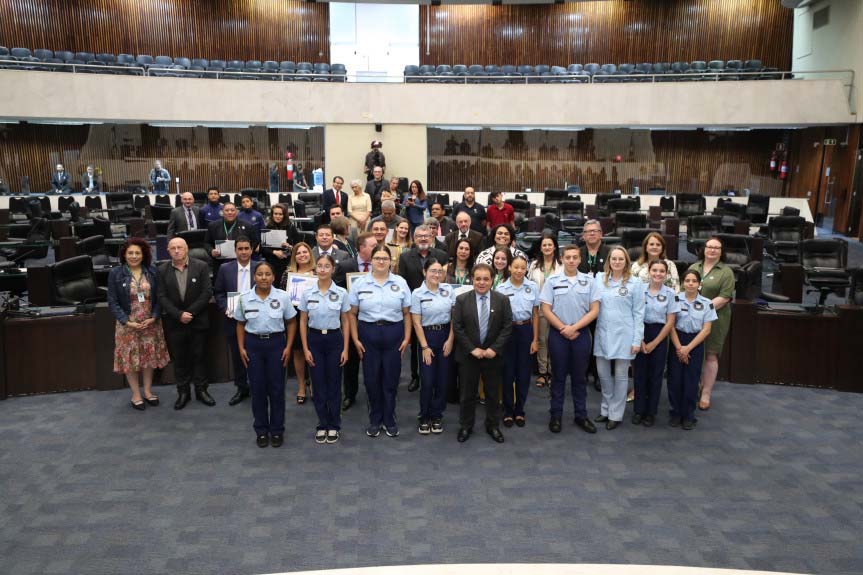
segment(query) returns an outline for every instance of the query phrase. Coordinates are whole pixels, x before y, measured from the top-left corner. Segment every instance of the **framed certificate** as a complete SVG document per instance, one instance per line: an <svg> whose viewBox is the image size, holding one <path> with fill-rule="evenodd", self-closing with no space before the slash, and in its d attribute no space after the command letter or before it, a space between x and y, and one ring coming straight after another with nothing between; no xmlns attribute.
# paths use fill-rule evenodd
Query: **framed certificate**
<svg viewBox="0 0 863 575"><path fill-rule="evenodd" d="M352 286L352 280L357 277L367 276L369 272L352 272L346 274L346 286L349 293Z"/></svg>
<svg viewBox="0 0 863 575"><path fill-rule="evenodd" d="M286 291L290 296L292 304L296 307L299 306L303 293L311 287L313 288L317 281L317 277L313 275L309 274L289 273L286 284Z"/></svg>

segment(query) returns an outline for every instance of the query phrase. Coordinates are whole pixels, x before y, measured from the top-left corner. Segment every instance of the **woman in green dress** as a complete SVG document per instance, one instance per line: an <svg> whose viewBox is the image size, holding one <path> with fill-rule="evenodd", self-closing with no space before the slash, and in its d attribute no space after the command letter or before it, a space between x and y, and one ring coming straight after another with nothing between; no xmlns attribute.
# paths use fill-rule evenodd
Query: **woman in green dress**
<svg viewBox="0 0 863 575"><path fill-rule="evenodd" d="M714 322L709 336L705 342L705 357L701 380L701 393L698 405L699 410L705 411L710 408L712 390L716 380L719 360L731 320L731 302L735 293L735 278L732 269L724 263L725 256L721 240L715 236L707 239L701 254L701 258L688 269L699 271L702 277L701 295L711 300L719 319Z"/></svg>

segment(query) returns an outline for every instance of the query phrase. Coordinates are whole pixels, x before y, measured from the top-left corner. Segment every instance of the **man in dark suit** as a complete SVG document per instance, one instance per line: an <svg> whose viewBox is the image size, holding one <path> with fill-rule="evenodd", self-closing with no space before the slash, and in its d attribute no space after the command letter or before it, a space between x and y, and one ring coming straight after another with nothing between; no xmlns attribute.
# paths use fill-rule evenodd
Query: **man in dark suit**
<svg viewBox="0 0 863 575"><path fill-rule="evenodd" d="M583 229L583 236L585 243L581 248L581 259L578 270L583 273L588 273L594 276L599 272L604 270L605 261L608 255L609 248L602 243L602 229L600 223L596 220L591 219L586 222Z"/></svg>
<svg viewBox="0 0 863 575"><path fill-rule="evenodd" d="M414 231L414 247L401 253L398 264L398 274L404 277L411 291L420 287L424 280L423 272L425 263L430 257L436 260L443 266L447 265L448 258L446 252L436 249L432 247L433 238L430 227L420 224ZM409 392L416 391L420 386L419 369L419 342L414 333L411 342L411 380L408 387Z"/></svg>
<svg viewBox="0 0 863 575"><path fill-rule="evenodd" d="M449 258L455 258L457 244L459 239L465 238L471 245L474 256L484 249L482 244L484 237L482 234L470 228L471 222L470 215L465 212L460 212L456 217L456 223L457 229L446 236L446 241Z"/></svg>
<svg viewBox="0 0 863 575"><path fill-rule="evenodd" d="M226 316L223 324L233 362L234 380L236 388L235 394L229 401L230 406L237 405L250 395L246 367L243 363L239 351L236 333L236 322L228 312L228 292L243 293L255 287L254 275L259 262L251 260L252 250L250 241L246 238L242 237L236 240L235 247L237 259L226 263L219 268L214 285L214 296L217 306Z"/></svg>
<svg viewBox="0 0 863 575"><path fill-rule="evenodd" d="M89 194L97 194L102 192L101 177L95 173L93 165L87 165L85 173L82 176L82 188L84 193Z"/></svg>
<svg viewBox="0 0 863 575"><path fill-rule="evenodd" d="M52 192L57 193L71 193L71 179L69 175L65 170L63 164L56 164L55 171L52 176L51 183Z"/></svg>
<svg viewBox="0 0 863 575"><path fill-rule="evenodd" d="M512 331L512 313L509 299L501 293L492 290L492 268L485 264L477 264L472 271L473 290L459 295L456 299L452 317L456 346L456 360L459 365L460 403L460 430L457 437L458 442L465 442L471 436L475 418L475 410L480 377L484 381L486 415L485 420L486 431L496 442L502 443L504 438L498 427L501 413L499 391L501 386L504 361L502 356Z"/></svg>
<svg viewBox="0 0 863 575"><path fill-rule="evenodd" d="M190 400L190 387L194 385L196 399L208 406L215 406L215 401L208 392L207 371L205 352L209 326L208 305L212 292L209 266L203 261L188 257L188 246L183 238L172 238L167 245L171 260L160 266L158 272L158 295L168 347L173 362L178 391L178 397L173 408L177 410L183 409Z"/></svg>
<svg viewBox="0 0 863 575"><path fill-rule="evenodd" d="M368 194L372 202L372 215L381 214L381 193L388 188L388 183L383 178L383 168L380 166L376 166L371 171L372 179L369 179L364 190Z"/></svg>
<svg viewBox="0 0 863 575"><path fill-rule="evenodd" d="M330 224L322 224L317 228L315 238L316 244L312 251L312 259L315 263L320 255L325 253L333 257L336 265L333 275L333 280L338 285L343 286L345 281L342 266L343 262L351 259L350 254L346 251L339 249L334 243L334 234Z"/></svg>
<svg viewBox="0 0 863 575"><path fill-rule="evenodd" d="M440 235L446 236L450 233L457 230L457 228L453 219L445 215L444 205L439 202L433 202L430 207L430 211L431 217L435 218L438 221L440 230Z"/></svg>
<svg viewBox="0 0 863 575"><path fill-rule="evenodd" d="M221 258L221 254L216 247L216 242L223 240L235 240L239 237L245 237L249 239L252 245L253 252L257 250L259 243L259 237L256 227L238 219L238 211L234 203L228 202L223 205L222 212L222 218L208 224L206 240L209 245L214 262L214 273L218 272L219 266L227 260Z"/></svg>
<svg viewBox="0 0 863 575"><path fill-rule="evenodd" d="M184 231L201 229L199 212L200 208L194 205L194 197L192 193L188 192L183 192L181 196L182 205L175 208L171 211L170 217L167 229L167 235L169 239Z"/></svg>
<svg viewBox="0 0 863 575"><path fill-rule="evenodd" d="M341 191L345 180L340 176L333 177L332 188L325 190L322 195L322 208L324 223L330 223L330 208L334 205L339 205L342 210L342 214L347 214L348 201L348 197L346 193Z"/></svg>

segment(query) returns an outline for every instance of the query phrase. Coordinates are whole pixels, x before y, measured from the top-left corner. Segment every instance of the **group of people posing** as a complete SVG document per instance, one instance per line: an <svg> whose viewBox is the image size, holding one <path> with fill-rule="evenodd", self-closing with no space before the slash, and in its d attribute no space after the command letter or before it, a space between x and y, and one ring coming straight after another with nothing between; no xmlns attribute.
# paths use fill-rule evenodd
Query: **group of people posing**
<svg viewBox="0 0 863 575"><path fill-rule="evenodd" d="M281 446L285 430L285 366L293 360L298 380L298 404L311 394L319 421L313 438L320 444L339 441L342 412L355 404L360 364L368 401L367 436L399 436L396 403L403 355L411 355L410 392L419 389L418 434L441 434L448 395L457 390L459 404L457 440L464 443L473 435L477 402L485 401L484 429L496 443L505 441L500 427L526 426L525 408L535 364L539 375L537 385L550 387L549 431L561 433L568 378L575 426L595 434L597 421L611 431L623 423L631 367L634 381L633 423L651 427L656 421L663 377L668 372L669 424L689 430L695 426L697 409L707 410L728 325L735 278L723 261L720 239L707 240L703 257L678 278L677 267L666 258L664 237L648 234L635 262L624 247L603 245L600 223L590 220L584 226L583 245L558 246L556 233L545 232L532 259L515 246L515 233L509 222L489 225L485 213L480 220L472 189L454 209L454 221L434 209L408 221L407 238L394 232L403 220L386 202L405 205L404 199L382 201L381 214L353 227L345 216L337 188L325 191L324 203L330 223L317 226L314 247L298 240L285 205L275 205L265 226L293 230L280 248L261 248L257 227L248 222L238 235L236 207L224 203L219 220L193 223L233 238L236 260L216 260L212 286L208 263L189 256L187 243L179 236L168 241L171 260L154 269L148 243L131 238L120 251L121 266L111 271L108 302L117 319L115 370L127 374L135 410L159 403L152 389L153 370L173 360L179 389L175 409L186 407L194 385L196 399L209 406L215 403L207 391L205 347L211 295L225 315L225 331L234 362L236 392L229 404L236 405L251 395L257 446ZM588 416L586 382L593 371L603 394L597 415ZM287 290L292 273L315 276L293 302Z"/></svg>

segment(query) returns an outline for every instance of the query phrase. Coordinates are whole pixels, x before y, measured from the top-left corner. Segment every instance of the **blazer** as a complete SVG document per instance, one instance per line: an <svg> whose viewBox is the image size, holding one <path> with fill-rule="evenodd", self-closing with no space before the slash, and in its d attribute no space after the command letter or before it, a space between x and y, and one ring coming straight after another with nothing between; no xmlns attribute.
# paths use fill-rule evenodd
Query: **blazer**
<svg viewBox="0 0 863 575"><path fill-rule="evenodd" d="M483 248L482 243L485 237L480 233L471 229L468 233L467 241L471 244L474 256L478 255ZM448 254L450 258L454 258L456 254L456 246L460 232L456 228L456 230L447 235L445 239L447 247Z"/></svg>
<svg viewBox="0 0 863 575"><path fill-rule="evenodd" d="M169 239L174 237L178 234L189 229L184 206L175 207L171 212L169 222L167 228L167 235ZM197 206L192 206L192 212L195 219L196 229L206 229L206 226L201 226L200 208Z"/></svg>
<svg viewBox="0 0 863 575"><path fill-rule="evenodd" d="M415 247L402 252L399 258L398 265L398 274L404 278L412 291L420 287L424 281L422 265L422 261L418 249ZM429 256L435 259L443 266L447 264L448 258L446 252L433 248L429 249Z"/></svg>
<svg viewBox="0 0 863 575"><path fill-rule="evenodd" d="M95 174L93 176L93 193L102 193L102 186L101 177ZM90 184L88 176L85 172L81 177L82 190L86 193L87 188Z"/></svg>
<svg viewBox="0 0 863 575"><path fill-rule="evenodd" d="M64 172L61 174L55 171L52 176L51 181L52 190L58 192L69 192L71 189L71 179L68 173Z"/></svg>
<svg viewBox="0 0 863 575"><path fill-rule="evenodd" d="M512 313L509 298L495 290L490 290L489 324L485 342L480 342L479 319L475 292L471 290L458 296L453 311L452 320L456 346L456 360L463 363L470 356L470 352L476 348L486 349L491 348L501 359L512 331Z"/></svg>
<svg viewBox="0 0 863 575"><path fill-rule="evenodd" d="M112 313L119 323L125 325L129 318L131 311L130 290L131 274L126 264L110 270L108 281L108 306ZM156 318L160 316L157 273L155 265L142 269L150 285L152 306L151 317Z"/></svg>
<svg viewBox="0 0 863 575"><path fill-rule="evenodd" d="M597 252L596 258L592 267L589 265L588 258L588 249L586 245L581 246L580 250L581 258L578 270L583 273L589 273L592 275L604 271L605 260L607 259L609 250L608 246L601 244Z"/></svg>
<svg viewBox="0 0 863 575"><path fill-rule="evenodd" d="M334 190L331 188L325 190L322 195L322 203L323 221L328 224L330 220L329 213L329 209L337 203L334 194ZM340 191L338 194L338 203L341 207L344 215L347 217L348 211L348 197L346 192Z"/></svg>
<svg viewBox="0 0 863 575"><path fill-rule="evenodd" d="M446 236L452 232L457 230L454 220L448 216L444 216L442 220L438 222L439 224L441 235Z"/></svg>
<svg viewBox="0 0 863 575"><path fill-rule="evenodd" d="M218 308L223 312L227 310L227 293L237 291L237 282L238 264L236 260L232 260L219 267L214 284L213 291L214 298ZM255 287L254 273L260 262L253 260L250 263L250 286ZM224 329L228 334L235 329L236 321L225 316Z"/></svg>
<svg viewBox="0 0 863 575"><path fill-rule="evenodd" d="M158 267L158 288L160 309L167 329L187 327L194 329L204 330L209 329L208 304L213 292L210 277L210 268L204 261L189 257L187 285L184 298L180 299L179 290L171 261L165 262ZM183 312L190 312L194 317L190 323L184 325L180 321L180 317Z"/></svg>
<svg viewBox="0 0 863 575"><path fill-rule="evenodd" d="M242 235L250 239L253 251L256 250L259 243L259 235L256 228L252 225L239 219L235 220L236 224L230 234L230 237L226 237L223 219L218 220L210 223L207 228L207 233L206 240L211 249L215 249L215 242L218 240L236 239Z"/></svg>

